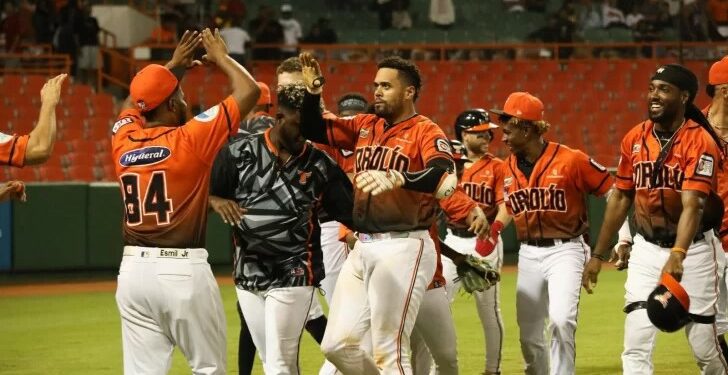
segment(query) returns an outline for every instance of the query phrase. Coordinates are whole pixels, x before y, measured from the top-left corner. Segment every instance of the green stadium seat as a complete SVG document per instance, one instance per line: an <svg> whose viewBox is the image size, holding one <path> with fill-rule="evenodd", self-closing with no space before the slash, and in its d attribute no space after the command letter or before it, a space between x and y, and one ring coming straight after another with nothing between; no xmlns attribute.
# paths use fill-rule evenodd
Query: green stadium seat
<svg viewBox="0 0 728 375"><path fill-rule="evenodd" d="M603 29L585 29L583 35L584 41L595 43L602 43L610 41L610 36L608 31Z"/></svg>

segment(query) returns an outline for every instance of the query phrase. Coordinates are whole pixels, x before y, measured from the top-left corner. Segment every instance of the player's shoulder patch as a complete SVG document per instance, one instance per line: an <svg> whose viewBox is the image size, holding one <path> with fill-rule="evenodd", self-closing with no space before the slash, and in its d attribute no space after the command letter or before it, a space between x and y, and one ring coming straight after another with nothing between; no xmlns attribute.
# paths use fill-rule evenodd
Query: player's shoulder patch
<svg viewBox="0 0 728 375"><path fill-rule="evenodd" d="M443 138L437 138L435 141L435 148L437 151L445 153L449 155L452 155L452 151L450 146L450 142L447 139Z"/></svg>
<svg viewBox="0 0 728 375"><path fill-rule="evenodd" d="M601 172L607 172L607 168L602 165L596 161L592 158L589 158L589 163L595 168Z"/></svg>
<svg viewBox="0 0 728 375"><path fill-rule="evenodd" d="M115 122L112 128L112 134L116 134L119 129L124 126L130 124L134 122L134 118L129 116L125 116L127 117L123 117Z"/></svg>
<svg viewBox="0 0 728 375"><path fill-rule="evenodd" d="M712 177L714 173L714 159L712 155L706 154L702 154L699 159L695 170L695 174L699 176Z"/></svg>
<svg viewBox="0 0 728 375"><path fill-rule="evenodd" d="M194 119L200 122L209 122L215 120L219 113L220 109L220 105L216 105L197 115Z"/></svg>
<svg viewBox="0 0 728 375"><path fill-rule="evenodd" d="M0 132L0 144L6 143L12 140L14 136Z"/></svg>

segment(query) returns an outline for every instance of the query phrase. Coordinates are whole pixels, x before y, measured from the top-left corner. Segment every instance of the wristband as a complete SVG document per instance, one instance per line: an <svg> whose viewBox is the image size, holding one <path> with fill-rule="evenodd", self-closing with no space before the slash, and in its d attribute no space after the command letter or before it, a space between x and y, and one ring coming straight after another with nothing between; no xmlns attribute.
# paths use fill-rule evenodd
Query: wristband
<svg viewBox="0 0 728 375"><path fill-rule="evenodd" d="M593 253L592 256L592 258L595 258L605 262L609 261L608 260L608 259L605 255L596 253Z"/></svg>
<svg viewBox="0 0 728 375"><path fill-rule="evenodd" d="M501 221L497 220L495 220L491 225L491 235L496 235L494 236L500 235L504 227L504 225Z"/></svg>
<svg viewBox="0 0 728 375"><path fill-rule="evenodd" d="M683 254L685 257L687 254L687 250L683 248L678 247L674 247L671 249L671 253L674 252Z"/></svg>

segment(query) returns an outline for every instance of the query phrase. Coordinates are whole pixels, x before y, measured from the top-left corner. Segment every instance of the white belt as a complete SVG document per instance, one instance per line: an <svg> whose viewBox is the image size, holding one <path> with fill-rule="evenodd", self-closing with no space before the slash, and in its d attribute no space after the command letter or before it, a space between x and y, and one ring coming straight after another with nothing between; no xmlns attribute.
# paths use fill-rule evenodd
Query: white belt
<svg viewBox="0 0 728 375"><path fill-rule="evenodd" d="M161 248L149 247L125 246L123 250L123 256L133 256L143 258L153 258L176 259L207 259L208 255L207 251L202 248Z"/></svg>
<svg viewBox="0 0 728 375"><path fill-rule="evenodd" d="M360 241L365 242L371 242L383 240L403 238L420 238L429 237L429 232L425 230L418 230L414 231L393 232L371 233L358 233L358 237Z"/></svg>

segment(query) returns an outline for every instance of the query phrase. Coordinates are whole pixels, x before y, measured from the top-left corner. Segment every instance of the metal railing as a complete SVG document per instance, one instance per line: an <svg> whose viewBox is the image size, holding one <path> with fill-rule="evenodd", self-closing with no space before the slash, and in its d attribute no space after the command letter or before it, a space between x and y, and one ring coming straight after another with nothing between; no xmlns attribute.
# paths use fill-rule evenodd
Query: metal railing
<svg viewBox="0 0 728 375"><path fill-rule="evenodd" d="M9 74L22 74L51 76L63 73L70 73L71 61L69 55L44 53L45 54L22 54L0 53L0 74L6 75Z"/></svg>

